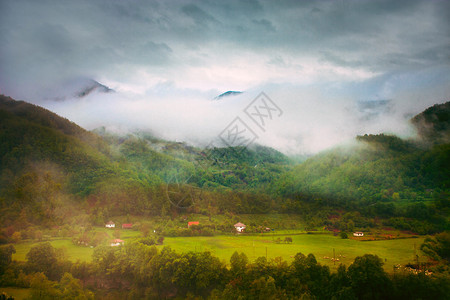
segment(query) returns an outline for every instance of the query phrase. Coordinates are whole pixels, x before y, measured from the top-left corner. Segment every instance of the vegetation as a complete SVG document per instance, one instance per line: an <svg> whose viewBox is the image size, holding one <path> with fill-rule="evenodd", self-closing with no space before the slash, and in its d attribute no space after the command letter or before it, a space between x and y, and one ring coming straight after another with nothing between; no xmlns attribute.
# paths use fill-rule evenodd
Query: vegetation
<svg viewBox="0 0 450 300"><path fill-rule="evenodd" d="M412 272L407 269L399 270L391 276L384 271L382 261L378 256L369 254L357 256L348 268L341 264L336 272L331 272L329 267L318 263L314 255L295 254L290 264L279 257L272 258L260 257L251 262L244 253L233 252L228 265L207 251L178 253L167 247L160 249L135 241L119 247L98 246L94 251L92 263L71 262L58 255L56 250L46 242L32 248L27 255L27 260L24 264L9 262L0 278L2 285L18 287L29 287L31 299L53 298L72 299L93 299L95 293L98 297L117 298L125 297L154 299L197 296L209 299L252 299L256 297L261 299L297 299L301 297L311 297L319 299L341 298L346 299L443 299L449 293L450 281L449 276L435 275L426 270ZM37 265L37 260L43 263Z"/></svg>
<svg viewBox="0 0 450 300"><path fill-rule="evenodd" d="M430 237L426 238L424 243L422 244L421 249L424 253L434 260L440 262L442 262L447 265L450 261L450 232L444 232L439 234L438 234L433 238Z"/></svg>
<svg viewBox="0 0 450 300"><path fill-rule="evenodd" d="M89 217L86 224L101 225L112 217L129 214L147 216L171 216L188 213L222 214L226 213L247 214L278 212L299 214L313 227L323 224L345 231L350 219L358 227L374 227L369 218L382 218L384 225L417 232L422 234L439 232L449 228L447 217L449 211L448 190L450 180L445 166L450 164L450 144L441 142L430 145L417 140L405 141L394 136L382 135L367 135L358 137L356 146L350 149L339 148L325 152L295 166L291 160L275 150L260 146L238 149L226 148L200 149L180 143L162 141L144 133L122 137L99 131L104 137L85 131L76 125L40 107L2 97L0 103L1 122L0 175L2 222L11 227L12 234L32 224L59 226L86 213ZM413 124L434 128L442 135L448 125L448 103L417 116ZM327 218L337 211L348 212L346 224L342 222L326 223ZM344 213L337 213L342 220Z"/></svg>
<svg viewBox="0 0 450 300"><path fill-rule="evenodd" d="M90 299L95 294L104 298L142 298L200 297L215 299L235 298L239 295L245 299L264 298L267 294L277 299L313 298L328 299L405 298L438 298L448 292L448 238L450 208L449 193L450 182L449 103L434 106L411 119L418 132L418 138L406 140L387 134L358 136L352 146L331 149L298 163L273 149L256 145L248 148L220 148L204 149L158 139L146 133L136 133L120 136L100 130L89 132L41 107L0 96L0 224L0 244L8 244L0 250L1 286L30 288L30 298L49 297ZM431 275L422 271L418 256L410 268L416 271L396 271L395 276L386 274L391 268L375 255L364 255L372 251L359 241L359 250L351 250L354 231L363 231L366 239L378 240L370 244L380 246L377 252L382 259L395 260L386 251L388 240L415 234L435 236L415 239L430 260ZM314 255L332 257L321 250L327 242L340 245L350 253L343 266L338 268L330 259L318 264ZM103 224L113 219L120 224L133 223L133 229L107 231ZM246 232L236 238L233 225L237 222L246 222ZM286 260L265 253L262 238ZM111 238L127 240L124 247L109 247ZM200 225L187 227L187 221L200 221ZM413 293L402 290L409 285L414 285ZM178 252L165 248L161 244L170 245ZM409 243L413 240L397 240L392 242ZM222 247L205 247L205 242ZM241 248L241 253L232 254L236 248ZM330 234L296 234L318 232ZM315 254L306 256L298 252Z"/></svg>
<svg viewBox="0 0 450 300"><path fill-rule="evenodd" d="M334 248L339 262L348 265L355 257L368 253L373 253L386 260L386 272L392 272L392 265L397 264L405 265L416 261L414 254L416 249L419 260L423 262L428 260L419 250L420 244L424 241L424 237L413 236L404 234L398 231L386 231L390 235L385 235L381 232L366 233L364 238L352 238L343 240L324 231L316 232L309 234L305 231L293 229L270 232L221 235L209 236L165 237L161 240L160 236L149 233L143 238L144 233L139 231L122 230L120 238L127 243L136 239L147 245L166 245L178 252L201 251L209 251L222 260L228 260L236 249L244 253L252 260L265 255L269 258L280 256L289 261L298 252L314 253L322 263L327 265L334 271L336 264L332 261ZM47 240L51 245L63 254L66 259L74 262L78 260L90 262L95 247L73 243L70 237L58 237ZM30 249L41 242L34 240L14 244L15 252L12 256L15 261L26 261L26 256ZM113 236L114 231L95 227L92 231L105 233L109 236L100 244L96 246L109 246ZM285 239L292 237L292 243ZM364 239L369 241L360 242Z"/></svg>

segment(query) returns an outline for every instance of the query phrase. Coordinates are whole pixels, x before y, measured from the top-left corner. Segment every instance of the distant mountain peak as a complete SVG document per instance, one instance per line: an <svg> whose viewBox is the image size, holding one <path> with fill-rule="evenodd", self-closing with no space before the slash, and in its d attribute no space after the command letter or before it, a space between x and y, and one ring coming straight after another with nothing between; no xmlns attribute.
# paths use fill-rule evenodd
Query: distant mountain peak
<svg viewBox="0 0 450 300"><path fill-rule="evenodd" d="M110 93L114 93L115 91L107 86L102 84L95 80L88 78L76 78L71 80L68 80L46 91L46 96L45 98L58 101L61 101L72 98L83 98L93 93L98 93L103 94Z"/></svg>
<svg viewBox="0 0 450 300"><path fill-rule="evenodd" d="M76 96L79 98L85 97L95 91L102 93L110 93L115 92L114 90L94 80L89 79L87 83L88 83L84 89L80 90Z"/></svg>
<svg viewBox="0 0 450 300"><path fill-rule="evenodd" d="M238 95L244 93L240 91L228 91L226 92L225 92L215 97L214 100L219 100L225 97L229 97Z"/></svg>

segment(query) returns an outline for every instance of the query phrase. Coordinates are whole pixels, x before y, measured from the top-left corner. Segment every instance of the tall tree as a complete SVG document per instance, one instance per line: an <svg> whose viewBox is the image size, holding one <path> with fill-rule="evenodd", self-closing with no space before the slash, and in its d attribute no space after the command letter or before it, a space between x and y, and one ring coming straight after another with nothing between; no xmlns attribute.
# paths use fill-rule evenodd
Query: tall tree
<svg viewBox="0 0 450 300"><path fill-rule="evenodd" d="M391 283L386 273L383 268L383 262L378 256L370 254L364 254L366 255L356 257L353 263L348 267L348 274L351 282L351 286L358 299L386 299L391 288Z"/></svg>
<svg viewBox="0 0 450 300"><path fill-rule="evenodd" d="M12 254L15 253L16 253L16 251L13 245L6 245L8 246L4 246L0 247L0 276L4 273L9 264L11 263L12 259Z"/></svg>
<svg viewBox="0 0 450 300"><path fill-rule="evenodd" d="M61 277L62 273L62 269L60 264L58 263L57 254L54 247L48 242L45 242L33 247L29 251L26 256L27 260L27 267L29 271L34 272L43 272L49 279L57 280Z"/></svg>

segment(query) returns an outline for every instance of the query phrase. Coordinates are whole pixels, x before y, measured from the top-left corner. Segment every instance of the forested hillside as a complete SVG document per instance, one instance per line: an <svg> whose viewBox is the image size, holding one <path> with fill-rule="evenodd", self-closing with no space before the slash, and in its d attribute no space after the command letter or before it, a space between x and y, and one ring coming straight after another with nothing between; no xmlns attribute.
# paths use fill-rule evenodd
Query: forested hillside
<svg viewBox="0 0 450 300"><path fill-rule="evenodd" d="M190 213L298 213L311 221L311 226L328 224L327 216L338 211L359 213L363 218L384 217L387 225L422 232L436 232L448 228L450 146L447 142L449 104L436 105L414 118L412 122L417 128L420 138L407 140L385 134L357 136L353 146L335 148L316 155L303 163L297 164L276 150L256 145L248 148L221 148L203 149L180 143L161 140L142 132L119 136L105 131L89 132L43 108L1 96L0 102L0 189L2 220L4 224L21 228L29 223L49 226L62 223L83 214L91 224L101 224L111 217L124 215L163 216ZM375 225L367 220L360 227Z"/></svg>
<svg viewBox="0 0 450 300"><path fill-rule="evenodd" d="M450 162L450 145L446 137L449 131L449 119L450 103L436 105L413 118L411 123L416 126L419 137L412 139L404 140L395 136L382 134L358 136L354 145L328 150L309 159L283 175L281 179L274 185L276 193L284 198L296 198L300 199L317 198L323 203L359 211L365 215L388 218L400 216L435 224L424 225L428 228L436 226L442 230L448 227L448 222L445 221L449 214ZM411 227L407 220L393 219L390 225L401 225L406 229ZM423 232L428 231L422 228Z"/></svg>
<svg viewBox="0 0 450 300"><path fill-rule="evenodd" d="M213 299L234 299L242 295L245 299L264 298L268 293L278 299L313 297L319 299L365 299L370 296L382 299L408 298L412 295L439 298L448 293L448 235L450 210L449 187L450 145L448 141L448 104L434 106L412 120L419 137L407 140L384 134L358 136L352 145L322 152L299 164L276 150L256 145L246 148L200 148L181 143L162 140L143 132L118 135L102 130L89 132L43 108L1 96L0 103L0 222L3 226L0 232L0 244L13 243L1 247L0 285L29 288L30 295L87 299L98 297L119 299L128 295L135 298L188 297L195 295ZM234 232L233 224L247 217L246 234L261 234L274 226L279 230L294 229L309 233L329 230L345 240L355 229L364 231L373 239L382 238L380 231L387 230L389 240L395 230L397 238L404 238L405 234L439 234L434 238L426 238L420 249L431 259L423 266L431 268L415 275L421 267L417 258L415 265L394 268L394 275L389 275L382 270L383 261L375 255L358 256L348 268L342 265L333 273L312 255L296 254L291 264L279 257L270 260L263 256L250 263L245 254L233 253L228 266L209 252L194 252L178 253L168 248L158 249L164 242L164 237L210 236L214 235L228 237ZM43 240L56 241L70 239L76 251L80 248L93 248L92 262L70 262L62 249L55 249ZM111 248L105 222L113 219L133 223L124 246ZM26 254L26 262L13 262L14 245L22 248L21 240L27 243L39 242ZM192 218L203 220L199 225L186 228L186 221ZM115 239L121 236L120 229L110 232Z"/></svg>
<svg viewBox="0 0 450 300"><path fill-rule="evenodd" d="M450 102L439 105L435 105L427 109L423 112L414 117L411 121L416 127L418 131L419 137L423 140L433 144L446 143L450 143Z"/></svg>
<svg viewBox="0 0 450 300"><path fill-rule="evenodd" d="M380 202L399 203L431 200L437 195L449 189L449 177L445 167L449 165L449 144L434 145L430 148L424 149L417 143L402 140L398 137L381 134L378 135L357 136L358 145L350 148L337 148L318 155L297 166L281 180L285 182L291 181L287 187L279 191L285 195L294 194L298 192L327 195L335 201L344 203L355 200L366 205Z"/></svg>
<svg viewBox="0 0 450 300"><path fill-rule="evenodd" d="M194 212L212 205L221 211L250 212L269 212L270 197L264 192L268 184L288 167L290 162L287 157L275 150L259 146L249 149L203 149L195 148L184 144L155 139L147 134L132 134L125 136L106 134L102 136L89 132L43 108L2 96L0 100L0 176L1 217L5 224L26 227L28 223L50 226L69 220L76 215L89 214L91 222L101 224L110 216L127 214L156 215L189 211ZM173 203L178 199L170 199L167 189L177 188L184 185L206 190L201 196L194 199L190 196L186 203ZM182 199L191 190L181 189L176 191Z"/></svg>

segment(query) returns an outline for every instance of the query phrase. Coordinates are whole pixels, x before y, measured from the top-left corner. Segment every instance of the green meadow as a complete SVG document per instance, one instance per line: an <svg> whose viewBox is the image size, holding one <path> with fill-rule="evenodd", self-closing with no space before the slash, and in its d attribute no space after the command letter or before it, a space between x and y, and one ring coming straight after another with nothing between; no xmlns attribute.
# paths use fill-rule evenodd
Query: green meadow
<svg viewBox="0 0 450 300"><path fill-rule="evenodd" d="M280 257L287 261L291 261L297 252L305 254L313 253L320 263L327 265L334 271L340 263L350 265L356 257L369 253L378 255L385 263L385 270L390 272L395 264L403 264L415 262L415 254L419 255L419 261L427 261L419 249L425 237L402 239L371 241L361 241L350 239L342 239L329 234L304 234L290 235L294 241L290 244L278 243L273 242L280 237L282 241L285 237L268 234L262 235L246 235L202 237L165 237L164 246L159 247L169 246L178 252L199 251L208 251L228 263L232 254L236 251L245 253L251 261L262 256L269 258ZM49 241L53 246L63 250L69 260L91 261L94 248L74 245L68 238ZM26 254L35 243L29 242L14 244L16 251L12 258L19 261L26 261ZM121 237L126 241L131 240L140 233L133 231L126 231ZM335 257L340 260L335 263L331 260L334 251Z"/></svg>
<svg viewBox="0 0 450 300"><path fill-rule="evenodd" d="M91 261L92 258L93 248L75 245L74 245L70 239L59 239L57 240L53 240L47 241L54 247L58 249L62 249L67 258L68 259L74 262L78 260L83 261ZM16 248L16 253L12 255L13 260L22 261L26 261L26 255L32 247L39 243L33 242L21 242L23 243L14 244L15 250Z"/></svg>
<svg viewBox="0 0 450 300"><path fill-rule="evenodd" d="M72 242L71 238L61 238L57 239L52 239L48 241L54 248L62 249L67 258L68 259L74 262L78 260L83 261L91 261L94 249L90 247L75 245ZM13 256L13 259L20 261L26 261L26 255L33 246L37 244L36 242L26 241L14 245L16 252ZM140 232L132 230L121 230L120 239L126 241L140 236ZM109 238L105 242L105 244L108 244L109 240L114 239L113 235L114 229L108 229L100 227L94 229L97 231L106 232Z"/></svg>
<svg viewBox="0 0 450 300"><path fill-rule="evenodd" d="M282 257L284 260L291 261L296 253L300 252L306 255L310 253L314 254L318 262L328 265L333 271L341 263L349 266L357 256L361 256L365 254L377 254L385 263L385 271L392 271L394 264L405 264L415 262L415 252L419 257L419 261L425 261L426 259L418 249L423 242L424 237L404 239L371 241L361 241L349 239L342 239L329 234L303 234L291 236L293 240L292 244L277 244L273 242L278 236L271 237L269 233L262 236L248 236L244 235L228 236L200 237L179 237L165 238L164 245L169 246L174 250L183 252L188 251L209 251L219 258L228 262L232 254L236 251L245 253L251 261L259 257L267 255L268 258ZM336 258L340 260L335 264L330 260L333 256L333 248Z"/></svg>

